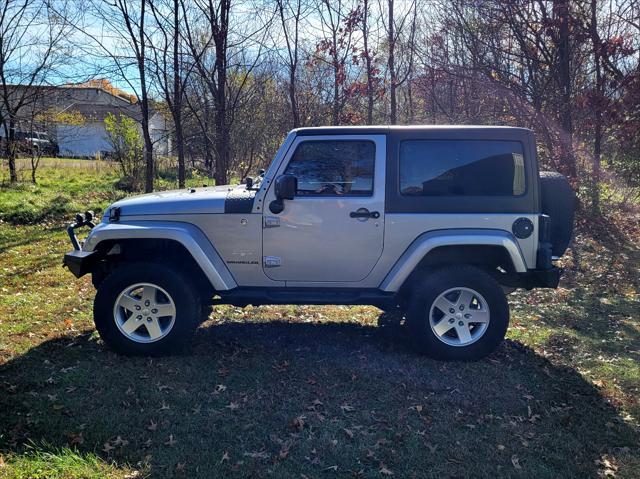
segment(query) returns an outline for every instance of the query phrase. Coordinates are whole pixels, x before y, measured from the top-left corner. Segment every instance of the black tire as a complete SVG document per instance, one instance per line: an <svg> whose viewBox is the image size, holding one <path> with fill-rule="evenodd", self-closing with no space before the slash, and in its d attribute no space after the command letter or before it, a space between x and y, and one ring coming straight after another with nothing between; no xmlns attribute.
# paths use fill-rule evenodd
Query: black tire
<svg viewBox="0 0 640 479"><path fill-rule="evenodd" d="M476 267L465 265L445 267L435 271L422 278L413 288L406 317L407 323L413 342L419 351L435 359L468 361L480 359L493 352L504 339L509 323L509 306L501 286L491 275ZM476 341L464 346L458 346L447 344L436 335L430 323L430 312L433 304L441 294L453 288L468 288L480 294L487 303L489 310L489 320L484 331ZM474 328L478 325L472 325L469 329Z"/></svg>
<svg viewBox="0 0 640 479"><path fill-rule="evenodd" d="M566 177L560 173L550 172L540 172L541 202L542 213L548 215L551 219L551 234L552 254L559 257L563 255L571 241L573 233L573 229L575 205L575 195Z"/></svg>
<svg viewBox="0 0 640 479"><path fill-rule="evenodd" d="M192 336L201 316L201 303L196 289L182 272L164 265L152 263L132 263L122 265L112 272L99 284L94 302L94 321L99 334L108 347L119 353L130 355L158 356L178 352ZM175 319L172 326L165 336L153 342L143 343L134 341L126 336L117 325L114 315L114 306L119 295L129 287L141 283L151 283L165 290L175 303Z"/></svg>

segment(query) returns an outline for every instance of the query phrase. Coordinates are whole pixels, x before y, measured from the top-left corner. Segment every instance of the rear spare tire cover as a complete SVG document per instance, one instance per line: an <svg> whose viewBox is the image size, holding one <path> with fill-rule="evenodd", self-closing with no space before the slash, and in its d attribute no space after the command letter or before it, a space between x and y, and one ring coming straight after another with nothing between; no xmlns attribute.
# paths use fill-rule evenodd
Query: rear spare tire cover
<svg viewBox="0 0 640 479"><path fill-rule="evenodd" d="M572 238L575 206L575 195L566 177L560 173L552 172L540 172L541 200L542 213L548 215L551 219L551 234L552 252L553 256L562 256L566 250Z"/></svg>

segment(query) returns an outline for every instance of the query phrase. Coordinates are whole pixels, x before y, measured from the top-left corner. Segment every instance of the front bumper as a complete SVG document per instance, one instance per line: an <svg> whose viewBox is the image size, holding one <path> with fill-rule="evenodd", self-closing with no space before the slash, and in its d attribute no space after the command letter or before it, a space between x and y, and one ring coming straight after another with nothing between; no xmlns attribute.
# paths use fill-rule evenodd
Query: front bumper
<svg viewBox="0 0 640 479"><path fill-rule="evenodd" d="M63 261L63 265L67 267L78 279L87 273L91 272L97 260L97 256L95 251L90 251L74 250L64 255Z"/></svg>
<svg viewBox="0 0 640 479"><path fill-rule="evenodd" d="M96 226L93 222L93 211L87 211L84 215L80 214L76 214L76 223L68 226L67 231L70 240L74 250L66 254L63 259L63 266L65 266L78 278L90 272L98 258L94 251L83 251L74 230L86 226L92 229Z"/></svg>

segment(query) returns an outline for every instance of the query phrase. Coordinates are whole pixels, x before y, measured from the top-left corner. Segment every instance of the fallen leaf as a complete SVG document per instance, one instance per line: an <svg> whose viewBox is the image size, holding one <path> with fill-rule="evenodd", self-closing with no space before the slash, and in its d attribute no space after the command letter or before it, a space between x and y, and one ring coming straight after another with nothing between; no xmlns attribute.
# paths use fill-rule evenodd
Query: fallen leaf
<svg viewBox="0 0 640 479"><path fill-rule="evenodd" d="M231 402L230 404L225 407L231 410L236 410L240 407L238 403L236 402Z"/></svg>
<svg viewBox="0 0 640 479"><path fill-rule="evenodd" d="M105 443L103 448L102 451L106 453L108 453L115 448L112 446L107 442L108 443Z"/></svg>
<svg viewBox="0 0 640 479"><path fill-rule="evenodd" d="M229 461L230 459L229 453L226 451L225 451L222 456L220 463Z"/></svg>
<svg viewBox="0 0 640 479"><path fill-rule="evenodd" d="M71 433L68 434L69 440L69 444L72 445L83 444L84 442L83 434L81 431L79 434Z"/></svg>
<svg viewBox="0 0 640 479"><path fill-rule="evenodd" d="M171 434L168 439L164 444L168 446L173 446L175 445L177 441L174 440L174 436Z"/></svg>
<svg viewBox="0 0 640 479"><path fill-rule="evenodd" d="M151 419L149 425L147 426L147 430L152 431L156 431L157 429L157 423L155 422Z"/></svg>
<svg viewBox="0 0 640 479"><path fill-rule="evenodd" d="M302 431L304 427L305 423L305 417L303 416L298 416L292 420L291 425L293 428L299 431Z"/></svg>
<svg viewBox="0 0 640 479"><path fill-rule="evenodd" d="M118 446L124 447L125 446L129 444L129 441L125 440L120 436L117 436L115 440L113 441L113 445L117 447Z"/></svg>
<svg viewBox="0 0 640 479"><path fill-rule="evenodd" d="M254 459L265 459L269 458L269 453L265 451L261 451L257 452L248 452L243 454L244 456L253 458Z"/></svg>
<svg viewBox="0 0 640 479"><path fill-rule="evenodd" d="M289 453L289 448L285 446L280 451L278 455L279 458L284 460L285 459L288 457Z"/></svg>
<svg viewBox="0 0 640 479"><path fill-rule="evenodd" d="M522 468L520 464L519 463L519 458L515 455L514 454L511 458L511 461L515 469L521 470Z"/></svg>
<svg viewBox="0 0 640 479"><path fill-rule="evenodd" d="M379 472L381 474L389 476L394 474L393 472L384 465L381 465Z"/></svg>
<svg viewBox="0 0 640 479"><path fill-rule="evenodd" d="M218 395L226 390L228 388L223 384L220 384L216 385L212 393L214 395Z"/></svg>
<svg viewBox="0 0 640 479"><path fill-rule="evenodd" d="M354 436L354 435L353 431L347 428L342 429L349 438L353 438Z"/></svg>
<svg viewBox="0 0 640 479"><path fill-rule="evenodd" d="M344 404L340 406L340 409L344 412L350 412L355 410L355 408L347 404Z"/></svg>

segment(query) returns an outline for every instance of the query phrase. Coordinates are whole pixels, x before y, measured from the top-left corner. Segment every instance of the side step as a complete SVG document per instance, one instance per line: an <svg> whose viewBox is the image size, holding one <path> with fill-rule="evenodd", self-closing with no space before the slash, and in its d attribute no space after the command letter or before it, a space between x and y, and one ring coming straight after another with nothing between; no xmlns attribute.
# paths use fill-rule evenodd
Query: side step
<svg viewBox="0 0 640 479"><path fill-rule="evenodd" d="M394 293L384 292L377 289L325 288L273 288L269 289L249 287L239 287L232 290L219 292L219 298L214 299L213 304L230 304L236 306L282 304L311 305L368 305L389 307L396 304L396 297Z"/></svg>

